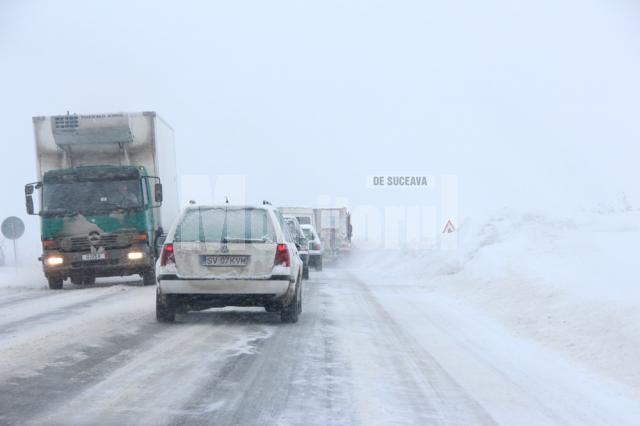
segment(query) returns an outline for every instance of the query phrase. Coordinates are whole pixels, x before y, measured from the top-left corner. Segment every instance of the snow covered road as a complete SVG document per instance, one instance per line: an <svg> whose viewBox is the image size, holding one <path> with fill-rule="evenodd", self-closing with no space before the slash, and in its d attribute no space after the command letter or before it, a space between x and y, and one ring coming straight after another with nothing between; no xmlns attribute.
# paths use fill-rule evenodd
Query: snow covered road
<svg viewBox="0 0 640 426"><path fill-rule="evenodd" d="M154 315L154 287L139 287L137 282L90 288L72 287L58 292L42 289L6 288L0 290L0 424L169 424L251 424L314 425L334 424L537 425L572 424L605 425L637 424L640 414L640 401L633 399L627 389L526 338L516 335L485 314L428 289L399 282L373 285L351 270L334 268L313 274L304 286L303 313L298 324L281 324L279 316L260 309L212 310L179 316L176 324L157 324Z"/></svg>

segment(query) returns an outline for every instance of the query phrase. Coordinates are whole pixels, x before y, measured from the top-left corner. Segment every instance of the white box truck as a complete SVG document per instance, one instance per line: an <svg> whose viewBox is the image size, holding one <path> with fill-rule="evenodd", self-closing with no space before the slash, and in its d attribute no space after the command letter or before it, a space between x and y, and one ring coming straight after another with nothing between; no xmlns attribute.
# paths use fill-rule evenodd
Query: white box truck
<svg viewBox="0 0 640 426"><path fill-rule="evenodd" d="M313 208L301 207L279 207L278 210L284 215L296 217L300 225L311 225L316 227L315 218L315 213Z"/></svg>
<svg viewBox="0 0 640 426"><path fill-rule="evenodd" d="M349 253L351 249L351 240L352 232L351 217L347 208L342 207L340 208L320 208L314 209L314 216L315 228L323 243L325 254L336 257L345 255Z"/></svg>
<svg viewBox="0 0 640 426"><path fill-rule="evenodd" d="M27 213L41 216L42 264L51 289L61 289L66 278L77 284L91 284L99 277L139 274L147 286L155 283L155 262L163 236L179 212L178 193L173 129L154 112L81 115L71 114L33 118L36 152L38 181L25 186Z"/></svg>

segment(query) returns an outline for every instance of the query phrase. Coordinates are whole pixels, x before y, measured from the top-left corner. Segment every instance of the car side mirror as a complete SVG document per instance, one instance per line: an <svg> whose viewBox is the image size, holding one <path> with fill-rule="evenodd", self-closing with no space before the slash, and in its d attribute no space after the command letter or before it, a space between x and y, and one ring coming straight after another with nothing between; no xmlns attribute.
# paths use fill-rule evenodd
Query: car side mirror
<svg viewBox="0 0 640 426"><path fill-rule="evenodd" d="M34 186L30 184L26 185L25 186L25 195L28 196L32 195L34 191Z"/></svg>
<svg viewBox="0 0 640 426"><path fill-rule="evenodd" d="M27 195L26 198L26 209L28 214L30 215L34 215L34 204L33 199L31 195Z"/></svg>
<svg viewBox="0 0 640 426"><path fill-rule="evenodd" d="M162 185L161 183L156 183L154 186L154 196L155 202L160 203L162 203L163 198Z"/></svg>

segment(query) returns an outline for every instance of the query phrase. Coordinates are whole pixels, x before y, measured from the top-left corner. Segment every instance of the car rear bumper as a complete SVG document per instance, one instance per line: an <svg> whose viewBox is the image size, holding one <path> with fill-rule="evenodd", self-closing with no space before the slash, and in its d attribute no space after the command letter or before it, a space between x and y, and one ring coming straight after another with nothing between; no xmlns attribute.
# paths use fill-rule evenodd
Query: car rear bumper
<svg viewBox="0 0 640 426"><path fill-rule="evenodd" d="M269 279L217 279L213 280L207 279L181 279L174 276L161 276L157 278L159 287L161 293L166 294L183 294L222 295L226 294L243 295L271 295L275 297L283 296L288 292L291 282L288 276L274 276Z"/></svg>

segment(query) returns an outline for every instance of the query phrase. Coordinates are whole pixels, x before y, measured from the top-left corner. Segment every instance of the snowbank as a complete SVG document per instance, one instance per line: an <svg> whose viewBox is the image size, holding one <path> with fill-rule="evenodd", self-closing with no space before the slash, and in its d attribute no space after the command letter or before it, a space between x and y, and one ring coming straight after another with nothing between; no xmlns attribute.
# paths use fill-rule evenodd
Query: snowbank
<svg viewBox="0 0 640 426"><path fill-rule="evenodd" d="M17 266L19 267L6 266L0 267L0 290L10 288L43 288L47 286L47 282L42 271L41 266L38 265L34 266Z"/></svg>
<svg viewBox="0 0 640 426"><path fill-rule="evenodd" d="M640 398L640 326L640 281L636 273L637 260L640 253L640 211L627 210L586 213L568 219L533 213L522 213L504 210L484 220L467 220L457 229L458 248L454 250L411 250L363 252L354 257L352 267L374 285L419 286L430 292L441 292L480 309L504 323L516 334L531 337L597 369L616 379L632 386Z"/></svg>

